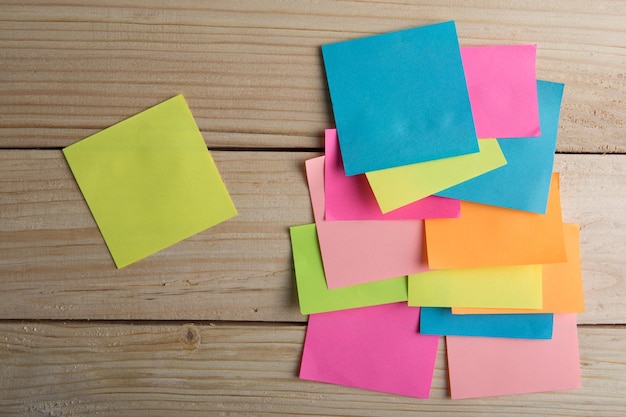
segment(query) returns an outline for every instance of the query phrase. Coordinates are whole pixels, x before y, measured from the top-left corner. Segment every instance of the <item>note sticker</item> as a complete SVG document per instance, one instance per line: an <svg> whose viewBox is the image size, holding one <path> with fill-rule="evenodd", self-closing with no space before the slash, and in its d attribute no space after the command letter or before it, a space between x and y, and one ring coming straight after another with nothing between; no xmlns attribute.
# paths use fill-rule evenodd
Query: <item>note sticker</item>
<svg viewBox="0 0 626 417"><path fill-rule="evenodd" d="M553 336L551 340L542 340L472 337L447 337L446 341L451 395L453 399L471 398L580 388L581 384L576 314L554 314Z"/></svg>
<svg viewBox="0 0 626 417"><path fill-rule="evenodd" d="M553 331L553 314L493 314L471 315L454 315L449 308L421 307L421 318L420 333L424 334L454 336L471 336L505 338L544 339L551 339Z"/></svg>
<svg viewBox="0 0 626 417"><path fill-rule="evenodd" d="M519 265L513 266L433 270L409 276L409 305L416 306L444 307L529 308L542 308L542 277L540 265Z"/></svg>
<svg viewBox="0 0 626 417"><path fill-rule="evenodd" d="M507 161L506 166L486 173L437 193L437 195L468 201L543 214L546 212L555 153L561 102L564 88L563 84L541 81L537 81L537 90L541 129L541 136L535 137L497 139Z"/></svg>
<svg viewBox="0 0 626 417"><path fill-rule="evenodd" d="M333 289L327 289L315 224L290 227L291 240L300 310L303 315L383 304L403 301L407 301L407 277L401 277Z"/></svg>
<svg viewBox="0 0 626 417"><path fill-rule="evenodd" d="M324 156L306 160L306 172L327 285L331 289L403 276L413 273L422 272L428 269L425 258L424 237L424 226L422 220L403 220L387 221L383 220L341 221L324 221L325 194L324 189Z"/></svg>
<svg viewBox="0 0 626 417"><path fill-rule="evenodd" d="M543 304L541 309L507 308L452 308L453 314L505 314L528 313L573 313L584 312L584 295L580 255L580 227L576 224L564 224L564 235L566 243L567 262L559 263L551 263L542 265L542 298Z"/></svg>
<svg viewBox="0 0 626 417"><path fill-rule="evenodd" d="M382 212L386 213L404 206L416 200L421 199L445 189L502 167L508 163L496 139L480 139L479 144L479 152L471 154L370 172L365 174Z"/></svg>
<svg viewBox="0 0 626 417"><path fill-rule="evenodd" d="M458 217L460 213L460 202L457 200L434 196L427 196L398 209L383 214L380 207L364 174L346 176L344 170L335 129L327 129L325 133L325 186L326 204L325 219L329 221L334 220L400 220L434 218L449 218Z"/></svg>
<svg viewBox="0 0 626 417"><path fill-rule="evenodd" d="M443 158L478 152L478 146L455 24L451 21L331 44L322 46L322 53L346 174L350 175Z"/></svg>
<svg viewBox="0 0 626 417"><path fill-rule="evenodd" d="M395 303L377 306L310 315L304 346L299 378L304 379L420 398L428 398L431 386L438 346L438 337L417 334L419 322L419 308L407 307L406 303Z"/></svg>
<svg viewBox="0 0 626 417"><path fill-rule="evenodd" d="M539 136L540 130L536 77L536 45L497 45L491 46L461 47L461 54L465 71L469 95L478 138L514 138Z"/></svg>
<svg viewBox="0 0 626 417"><path fill-rule="evenodd" d="M182 95L178 95L145 111L65 148L63 153L98 226L117 267L122 268L236 215L236 210L190 111Z"/></svg>
<svg viewBox="0 0 626 417"><path fill-rule="evenodd" d="M559 174L555 173L552 179L546 215L467 202L463 201L461 207L461 216L457 219L426 219L426 234L429 268L440 269L554 263L565 262L567 258L564 238L560 199Z"/></svg>

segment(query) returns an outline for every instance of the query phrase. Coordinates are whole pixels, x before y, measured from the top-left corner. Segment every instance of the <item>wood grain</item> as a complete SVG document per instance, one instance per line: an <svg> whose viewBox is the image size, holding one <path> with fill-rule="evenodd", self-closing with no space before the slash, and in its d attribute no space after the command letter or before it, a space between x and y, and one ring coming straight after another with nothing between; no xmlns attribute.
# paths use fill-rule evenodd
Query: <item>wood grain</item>
<svg viewBox="0 0 626 417"><path fill-rule="evenodd" d="M230 415L401 416L431 415L446 416L523 415L564 416L622 416L626 414L626 403L623 396L626 386L623 376L626 371L626 328L583 327L579 329L583 387L578 390L454 401L449 399L444 343L441 339L430 400L421 400L302 380L297 378L305 327L297 325L254 325L168 324L40 323L0 323L0 415L38 416L43 415L76 416L100 414L110 416Z"/></svg>
<svg viewBox="0 0 626 417"><path fill-rule="evenodd" d="M626 9L624 1L506 0L283 1L106 0L96 1L0 0L0 311L0 416L162 416L353 415L372 416L459 415L624 416L626 383L626 201L623 190L626 179ZM571 391L459 401L448 400L447 370L441 342L431 398L427 401L299 380L297 376L306 321L299 313L293 275L288 227L313 221L302 162L323 148L323 130L334 125L320 54L321 44L455 19L461 45L538 44L537 78L565 83L555 167L560 172L564 221L580 223L583 273L587 311L579 316L583 389ZM239 216L124 269L117 270L59 149L180 93L184 94L239 210Z"/></svg>
<svg viewBox="0 0 626 417"><path fill-rule="evenodd" d="M509 1L398 1L390 2L332 1L220 1L202 2L171 0L102 1L89 6L79 0L51 3L43 1L20 2L0 0L0 58L4 66L0 74L0 147L13 148L63 147L181 92L185 94L209 147L318 147L320 132L333 124L320 54L322 44L447 20L456 20L461 45L536 43L538 47L537 77L566 84L558 149L563 152L626 152L626 49L626 8L622 1Z"/></svg>
<svg viewBox="0 0 626 417"><path fill-rule="evenodd" d="M303 152L212 152L239 212L239 216L124 269L117 270L60 151L24 150L0 151L0 277L0 318L23 319L143 319L302 321L306 318L299 314L294 284L288 227L313 222L303 169L304 160L319 154ZM582 323L626 323L626 262L623 249L626 245L626 202L622 197L626 174L623 169L626 159L623 155L557 155L555 169L561 172L564 221L581 224L581 247L587 312L579 317Z"/></svg>

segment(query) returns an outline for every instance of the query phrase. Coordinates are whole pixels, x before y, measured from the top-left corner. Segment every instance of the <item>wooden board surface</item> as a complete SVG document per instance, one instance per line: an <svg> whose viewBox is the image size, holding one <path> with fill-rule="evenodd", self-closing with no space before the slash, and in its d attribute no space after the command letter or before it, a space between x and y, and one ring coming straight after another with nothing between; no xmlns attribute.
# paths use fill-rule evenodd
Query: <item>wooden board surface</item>
<svg viewBox="0 0 626 417"><path fill-rule="evenodd" d="M387 416L441 415L626 416L626 205L626 24L626 3L622 1L412 1L154 0L103 1L65 0L59 2L0 0L0 315L0 416L340 415ZM334 125L319 51L322 44L447 20L456 20L461 45L538 44L537 77L565 84L555 167L561 174L564 220L581 224L582 263L587 311L579 316L583 388L579 390L461 401L449 401L445 357L441 342L431 400L426 401L298 380L297 375L307 316L299 315L287 227L313 221L302 162L321 153L323 129ZM184 94L239 210L239 216L124 269L117 271L59 149L179 93Z"/></svg>
<svg viewBox="0 0 626 417"><path fill-rule="evenodd" d="M304 160L319 154L296 152L212 152L239 212L237 217L126 268L117 270L60 151L0 151L0 192L5 196L0 221L0 277L0 318L57 319L139 319L305 321L298 311L288 227L313 222L303 168ZM564 221L581 224L581 243L587 311L579 317L582 323L626 323L626 200L622 197L626 174L623 169L626 159L624 155L557 155L555 168L561 172Z"/></svg>
<svg viewBox="0 0 626 417"><path fill-rule="evenodd" d="M18 2L0 0L0 58L3 63L0 79L0 147L63 147L181 92L185 94L209 147L316 147L320 131L332 125L319 48L322 44L447 20L456 20L461 45L538 43L537 77L566 84L559 147L562 152L626 152L623 134L626 124L626 24L626 8L623 1L498 1L399 1L395 2L323 1L178 1L102 1L87 7L82 0L50 4L44 1Z"/></svg>
<svg viewBox="0 0 626 417"><path fill-rule="evenodd" d="M0 410L0 414L26 416L55 415L105 415L109 416L142 415L159 416L182 415L228 415L411 416L431 414L442 416L530 415L553 416L605 416L622 417L626 411L623 394L626 389L626 331L622 328L583 328L579 330L583 387L577 390L466 400L449 400L444 344L441 338L430 400L423 400L301 380L297 379L305 326L290 325L135 324L131 325L78 323L70 324L26 323L0 323Z"/></svg>

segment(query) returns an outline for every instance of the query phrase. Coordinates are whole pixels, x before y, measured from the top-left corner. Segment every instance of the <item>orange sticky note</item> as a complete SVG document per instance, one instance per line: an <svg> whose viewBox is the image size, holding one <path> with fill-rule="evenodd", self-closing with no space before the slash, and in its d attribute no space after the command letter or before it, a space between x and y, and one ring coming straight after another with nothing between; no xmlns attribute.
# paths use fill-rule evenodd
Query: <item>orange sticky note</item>
<svg viewBox="0 0 626 417"><path fill-rule="evenodd" d="M561 212L559 178L557 173L553 173L546 215L461 201L461 217L450 219L429 219L425 221L428 262L430 269L461 268L552 263L567 261Z"/></svg>
<svg viewBox="0 0 626 417"><path fill-rule="evenodd" d="M542 284L543 296L543 308L539 309L470 308L452 308L453 314L504 314L527 313L578 313L584 311L584 298L580 257L580 227L576 224L564 224L563 228L566 245L567 257L567 262L546 264L542 266L543 280Z"/></svg>

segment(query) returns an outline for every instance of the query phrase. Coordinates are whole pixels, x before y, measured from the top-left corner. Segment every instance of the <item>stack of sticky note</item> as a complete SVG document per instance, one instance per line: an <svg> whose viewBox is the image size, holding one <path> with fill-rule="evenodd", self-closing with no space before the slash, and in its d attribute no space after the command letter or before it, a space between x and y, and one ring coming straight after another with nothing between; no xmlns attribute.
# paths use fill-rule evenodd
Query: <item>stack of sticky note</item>
<svg viewBox="0 0 626 417"><path fill-rule="evenodd" d="M299 378L423 398L428 398L440 336L445 336L451 398L467 398L577 388L581 386L576 315L584 309L577 224L562 224L559 177L553 168L563 84L536 80L536 45L460 47L454 22L447 22L322 46L322 52L336 127L325 131L325 155L306 161L306 172L315 223L290 228L299 303L302 314L310 314Z"/></svg>
<svg viewBox="0 0 626 417"><path fill-rule="evenodd" d="M67 161L96 222L117 267L122 268L236 215L236 210L214 162L183 96L178 95L63 149Z"/></svg>

